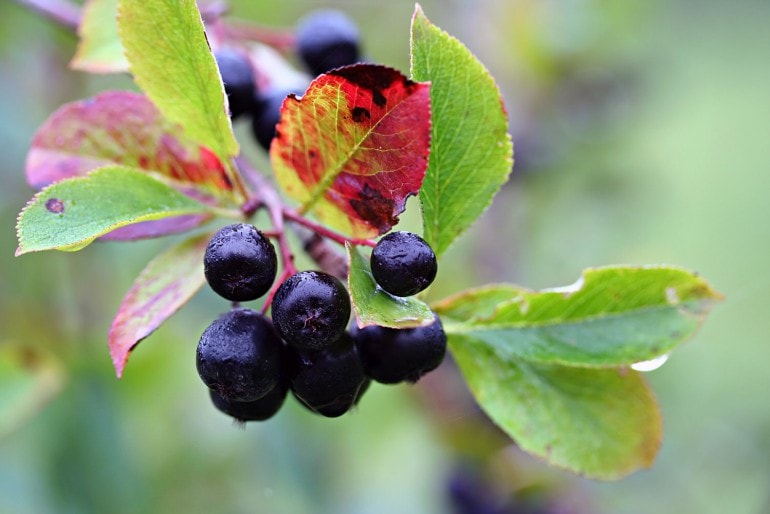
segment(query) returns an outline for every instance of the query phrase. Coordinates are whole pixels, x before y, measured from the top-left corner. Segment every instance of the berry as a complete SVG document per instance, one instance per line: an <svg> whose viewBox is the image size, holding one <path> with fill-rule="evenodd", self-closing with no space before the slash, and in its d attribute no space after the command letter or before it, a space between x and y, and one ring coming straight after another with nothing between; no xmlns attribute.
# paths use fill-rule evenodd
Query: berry
<svg viewBox="0 0 770 514"><path fill-rule="evenodd" d="M214 390L210 390L210 397L212 402L217 409L241 422L254 421L264 421L276 414L283 404L287 394L288 387L282 382L277 385L263 397L253 401L242 402L229 400L219 394Z"/></svg>
<svg viewBox="0 0 770 514"><path fill-rule="evenodd" d="M320 350L338 340L344 332L351 313L350 300L344 285L335 277L319 271L303 271L289 277L277 290L272 302L272 315L275 326L282 338L290 345L299 350Z"/></svg>
<svg viewBox="0 0 770 514"><path fill-rule="evenodd" d="M299 88L282 88L270 90L264 93L258 93L255 98L254 108L252 114L252 128L253 134L258 143L266 150L269 150L272 140L275 136L276 132L276 126L280 120L282 103L290 93L300 96L305 92Z"/></svg>
<svg viewBox="0 0 770 514"><path fill-rule="evenodd" d="M374 279L382 289L396 296L402 297L414 295L428 287L436 277L437 271L437 261L434 252L425 240L413 233L400 231L390 233L379 240L371 255L371 269Z"/></svg>
<svg viewBox="0 0 770 514"><path fill-rule="evenodd" d="M226 299L235 302L255 300L265 294L273 284L277 270L277 257L274 247L267 237L251 225L241 223L223 227L210 240L204 255L204 273L209 284L214 291Z"/></svg>
<svg viewBox="0 0 770 514"><path fill-rule="evenodd" d="M228 99L231 117L234 119L251 110L254 102L255 82L252 68L246 56L232 49L223 48L214 52L215 57Z"/></svg>
<svg viewBox="0 0 770 514"><path fill-rule="evenodd" d="M205 329L201 337L197 348L196 359L197 370L203 382L229 401L254 401L266 395L280 383L282 375L282 344L269 319L262 315L249 309L234 309L221 316Z"/></svg>
<svg viewBox="0 0 770 514"><path fill-rule="evenodd" d="M360 38L357 26L348 16L337 10L321 10L311 12L299 20L295 32L297 48L300 57L312 74L319 75L335 68L356 63L360 61L359 50Z"/></svg>
<svg viewBox="0 0 770 514"><path fill-rule="evenodd" d="M366 376L356 348L350 335L345 333L336 342L317 352L299 351L291 352L291 390L300 402L313 411L327 417L338 417L348 411L358 400L368 384L368 380Z"/></svg>
<svg viewBox="0 0 770 514"><path fill-rule="evenodd" d="M414 383L424 374L436 368L442 361L446 351L446 336L439 318L435 315L435 321L431 325L406 329L395 329L378 326L370 326L354 331L353 336L366 373L371 378L381 383L390 384L406 381Z"/></svg>

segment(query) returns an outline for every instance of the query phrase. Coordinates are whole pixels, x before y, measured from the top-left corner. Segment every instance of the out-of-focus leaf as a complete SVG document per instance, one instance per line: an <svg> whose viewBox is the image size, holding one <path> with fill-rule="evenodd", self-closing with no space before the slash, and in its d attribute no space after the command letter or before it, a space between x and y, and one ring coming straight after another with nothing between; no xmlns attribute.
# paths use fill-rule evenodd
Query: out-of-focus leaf
<svg viewBox="0 0 770 514"><path fill-rule="evenodd" d="M109 91L89 99L66 104L51 115L35 134L26 159L26 174L28 183L33 187L40 188L63 179L85 174L103 165L118 164L153 171L187 187L208 195L218 195L233 188L222 163L211 151L185 137L179 127L167 121L145 95L130 92Z"/></svg>
<svg viewBox="0 0 770 514"><path fill-rule="evenodd" d="M186 240L154 258L139 275L123 300L110 329L108 340L112 359L118 378L122 374L130 353L138 343L148 336L181 307L201 288L205 281L203 270L203 258L210 236L206 234Z"/></svg>
<svg viewBox="0 0 770 514"><path fill-rule="evenodd" d="M350 269L348 277L348 284L353 306L360 328L371 325L377 325L395 328L404 328L428 325L434 322L434 314L426 304L414 297L402 298L393 296L378 287L371 273L369 262L362 256L357 247L348 244L347 248L350 264Z"/></svg>
<svg viewBox="0 0 770 514"><path fill-rule="evenodd" d="M270 152L271 160L279 183L289 196L301 203L301 212L311 211L326 224L355 237L368 237L387 232L398 220L397 216L404 210L407 197L417 194L422 183L428 159L430 142L430 110L429 85L412 82L395 70L381 66L360 64L336 69L315 79L301 99L291 96L284 101L281 117Z"/></svg>
<svg viewBox="0 0 770 514"><path fill-rule="evenodd" d="M239 150L225 104L225 94L217 66L208 44L202 20L194 0L119 0L118 31L135 81L168 120L180 126L187 137L212 151L223 164L232 183L236 183L238 178L230 160Z"/></svg>
<svg viewBox="0 0 770 514"><path fill-rule="evenodd" d="M465 335L490 346L506 358L573 366L614 367L651 359L670 351L699 328L710 308L721 296L702 278L687 270L662 266L658 267L611 267L586 270L578 282L568 287L537 292L511 285L488 286L463 292L432 306L441 315L462 322L447 325L447 331Z"/></svg>
<svg viewBox="0 0 770 514"><path fill-rule="evenodd" d="M45 407L61 390L65 381L65 374L58 360L51 354L37 347L5 343L0 345L0 438L17 429Z"/></svg>
<svg viewBox="0 0 770 514"><path fill-rule="evenodd" d="M431 23L418 5L413 16L411 34L411 73L414 80L431 82L430 94L432 107L432 147L429 165L420 194L425 238L438 256L484 212L501 186L507 179L512 167L512 146L508 130L507 116L500 93L491 75L464 45Z"/></svg>
<svg viewBox="0 0 770 514"><path fill-rule="evenodd" d="M139 222L189 214L206 214L209 208L140 170L119 166L109 166L97 170L84 177L75 177L58 182L37 193L19 215L17 226L18 248L15 255L51 249L74 251L86 246L96 238L120 227Z"/></svg>
<svg viewBox="0 0 770 514"><path fill-rule="evenodd" d="M523 450L546 459L549 463L592 478L609 480L620 478L640 468L651 466L661 441L662 429L659 411L653 395L639 373L626 369L589 369L513 360L510 354L469 335L450 334L449 339L450 348L477 401L494 422L509 434Z"/></svg>
<svg viewBox="0 0 770 514"><path fill-rule="evenodd" d="M125 57L117 31L117 8L118 0L87 0L83 6L81 22L78 28L79 42L76 54L70 64L72 68L93 73L112 73L128 71L128 62Z"/></svg>

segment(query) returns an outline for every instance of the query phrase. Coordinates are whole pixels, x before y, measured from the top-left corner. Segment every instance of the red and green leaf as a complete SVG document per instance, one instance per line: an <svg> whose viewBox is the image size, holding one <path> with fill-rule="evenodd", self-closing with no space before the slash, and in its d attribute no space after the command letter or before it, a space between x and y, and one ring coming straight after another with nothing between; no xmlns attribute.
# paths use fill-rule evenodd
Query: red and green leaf
<svg viewBox="0 0 770 514"><path fill-rule="evenodd" d="M418 193L424 177L430 149L430 109L429 84L412 82L396 70L376 65L355 65L334 70L315 79L301 99L289 95L283 104L281 120L269 154L279 183L289 196L301 203L300 212L312 211L323 223L356 237L369 237L388 232L398 221L398 216L404 209L407 198Z"/></svg>
<svg viewBox="0 0 770 514"><path fill-rule="evenodd" d="M153 259L140 274L124 298L110 329L108 338L111 357L118 377L122 374L130 353L138 343L148 336L181 307L201 288L205 281L203 270L203 258L210 235L206 234L185 241Z"/></svg>
<svg viewBox="0 0 770 514"><path fill-rule="evenodd" d="M155 172L179 184L210 195L233 189L221 161L208 149L182 136L178 127L166 120L145 95L129 92L112 91L103 93L89 99L66 104L49 117L34 136L26 161L26 173L29 184L38 189L63 179L83 175L103 165L118 164Z"/></svg>

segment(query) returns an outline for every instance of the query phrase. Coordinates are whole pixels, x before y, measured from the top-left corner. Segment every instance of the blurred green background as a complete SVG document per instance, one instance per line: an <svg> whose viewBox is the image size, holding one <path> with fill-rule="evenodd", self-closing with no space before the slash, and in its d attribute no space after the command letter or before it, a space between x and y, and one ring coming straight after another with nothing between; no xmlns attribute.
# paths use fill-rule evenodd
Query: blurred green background
<svg viewBox="0 0 770 514"><path fill-rule="evenodd" d="M275 419L241 430L212 408L194 369L194 349L201 331L227 304L205 290L135 351L122 381L115 378L106 345L106 331L122 297L143 265L170 241L96 244L74 255L56 252L15 257L14 217L32 194L23 177L25 153L35 129L61 104L110 88L132 88L128 78L90 76L67 69L76 41L72 34L9 0L0 1L0 419L0 513L119 513L176 512L281 513L408 513L483 512L457 509L459 496L471 489L491 502L522 505L499 513L761 513L770 511L770 373L768 297L770 290L770 200L770 4L766 1L455 0L423 2L427 17L465 42L489 68L506 96L517 160L511 180L486 215L448 255L432 294L436 297L473 285L505 280L536 288L571 284L584 267L615 263L670 263L697 270L725 295L696 338L675 351L667 364L649 375L666 423L663 445L654 467L614 483L596 483L551 468L500 439L469 404L450 366L416 386L373 386L356 412L332 421L311 416L290 399ZM361 25L367 54L375 60L407 71L411 0L326 2L290 0L254 2L232 1L234 16L272 25L289 27L303 12L326 5L344 9Z"/></svg>

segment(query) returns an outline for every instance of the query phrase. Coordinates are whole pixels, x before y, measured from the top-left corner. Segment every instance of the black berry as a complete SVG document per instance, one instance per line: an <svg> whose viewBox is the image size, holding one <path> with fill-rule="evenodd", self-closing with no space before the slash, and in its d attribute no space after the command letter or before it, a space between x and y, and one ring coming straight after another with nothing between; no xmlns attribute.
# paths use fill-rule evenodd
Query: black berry
<svg viewBox="0 0 770 514"><path fill-rule="evenodd" d="M343 284L337 278L319 271L302 271L288 278L278 289L272 301L272 317L276 328L283 339L292 346L300 350L320 350L338 340L344 332L351 313L351 307L348 294Z"/></svg>
<svg viewBox="0 0 770 514"><path fill-rule="evenodd" d="M246 56L235 50L227 48L222 48L214 52L215 57L228 99L231 117L234 119L247 112L251 111L253 106L255 90L255 82L252 68Z"/></svg>
<svg viewBox="0 0 770 514"><path fill-rule="evenodd" d="M386 384L398 383L404 381L415 383L421 376L437 367L442 361L446 351L446 336L439 318L435 315L435 322L428 326L406 329L394 329L377 326L370 326L354 331L354 337L366 374L374 380Z"/></svg>
<svg viewBox="0 0 770 514"><path fill-rule="evenodd" d="M252 128L253 134L258 143L266 150L269 150L272 140L276 134L276 126L280 120L282 103L290 93L300 96L305 92L299 88L279 88L256 94L252 120Z"/></svg>
<svg viewBox="0 0 770 514"><path fill-rule="evenodd" d="M254 311L247 309L234 309L221 316L205 329L201 337L197 348L196 359L197 370L203 382L223 397L232 401L254 401L264 396L280 383L282 376L282 344L269 319Z"/></svg>
<svg viewBox="0 0 770 514"><path fill-rule="evenodd" d="M369 384L356 348L350 335L346 333L334 343L319 351L293 351L291 369L291 389L295 396L307 407L317 413L327 417L338 417L347 412L358 400Z"/></svg>
<svg viewBox="0 0 770 514"><path fill-rule="evenodd" d="M389 233L379 240L371 255L371 268L373 276L378 285L387 292L400 297L411 296L427 288L435 279L437 272L437 262L435 254L427 242L414 233L401 231Z"/></svg>
<svg viewBox="0 0 770 514"><path fill-rule="evenodd" d="M340 11L322 9L309 13L299 20L295 32L297 48L300 57L312 74L319 75L337 67L358 63L360 59L360 37L358 27L349 17Z"/></svg>
<svg viewBox="0 0 770 514"><path fill-rule="evenodd" d="M214 291L226 299L237 302L254 300L265 294L274 282L277 270L277 258L275 250L269 239L252 225L240 223L223 227L211 239L207 247L204 258L204 273L209 284Z"/></svg>
<svg viewBox="0 0 770 514"><path fill-rule="evenodd" d="M263 397L253 401L242 402L229 400L219 394L214 390L210 390L210 397L212 402L217 409L226 414L241 422L256 421L263 421L269 419L279 411L287 395L288 388L282 381Z"/></svg>

